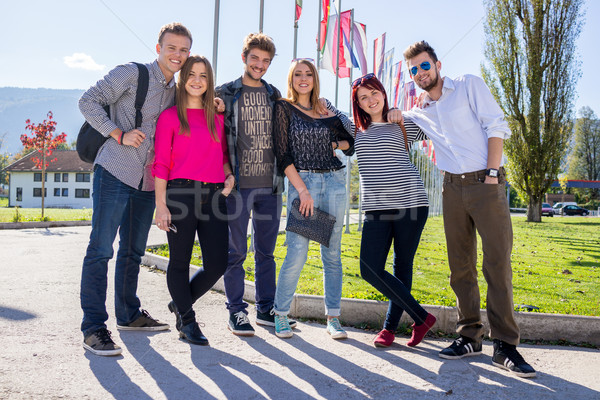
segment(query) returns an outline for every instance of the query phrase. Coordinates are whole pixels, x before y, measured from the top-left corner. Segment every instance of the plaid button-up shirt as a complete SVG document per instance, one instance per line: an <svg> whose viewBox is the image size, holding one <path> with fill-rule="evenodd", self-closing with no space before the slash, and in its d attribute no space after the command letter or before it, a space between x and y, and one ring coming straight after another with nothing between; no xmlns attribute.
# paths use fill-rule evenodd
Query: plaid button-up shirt
<svg viewBox="0 0 600 400"><path fill-rule="evenodd" d="M94 163L100 165L126 185L145 191L154 191L154 180L151 173L151 168L154 158L154 138L157 119L162 111L174 105L175 87L175 78L167 82L156 61L150 64L145 64L149 72L149 82L147 95L142 110L142 124L139 129L147 136L139 147L121 145L111 137L105 143L100 150ZM108 137L111 132L119 127L125 133L135 128L135 100L137 88L138 70L136 64L130 63L116 67L83 94L79 102L79 108L86 120L103 135ZM110 119L103 108L106 105L110 105Z"/></svg>

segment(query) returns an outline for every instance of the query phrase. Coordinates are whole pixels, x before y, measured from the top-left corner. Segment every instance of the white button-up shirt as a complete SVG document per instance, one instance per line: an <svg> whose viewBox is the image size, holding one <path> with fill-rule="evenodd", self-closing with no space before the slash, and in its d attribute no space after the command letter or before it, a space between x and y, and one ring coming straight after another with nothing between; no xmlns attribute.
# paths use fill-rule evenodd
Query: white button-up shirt
<svg viewBox="0 0 600 400"><path fill-rule="evenodd" d="M421 109L415 107L410 111L405 112L406 116L412 119L426 134L434 143L438 168L451 173L464 173L487 169L488 139L492 137L507 139L511 133L502 111L484 81L479 77L472 75L464 75L453 80L447 77L444 78L441 98L435 101L426 96Z"/></svg>

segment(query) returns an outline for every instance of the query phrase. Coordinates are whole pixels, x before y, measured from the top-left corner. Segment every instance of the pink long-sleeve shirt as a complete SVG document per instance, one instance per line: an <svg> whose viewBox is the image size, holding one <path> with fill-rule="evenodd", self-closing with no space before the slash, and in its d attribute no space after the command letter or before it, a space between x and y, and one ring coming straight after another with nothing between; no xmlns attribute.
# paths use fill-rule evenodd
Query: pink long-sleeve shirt
<svg viewBox="0 0 600 400"><path fill-rule="evenodd" d="M162 112L157 122L155 137L155 159L152 170L154 176L165 180L180 179L188 179L212 183L222 183L225 179L223 165L229 162L226 138L223 129L223 115L215 116L216 131L219 142L214 140L207 126L204 110L200 109L187 109L187 115L190 128L189 135L179 134L180 126L176 105Z"/></svg>

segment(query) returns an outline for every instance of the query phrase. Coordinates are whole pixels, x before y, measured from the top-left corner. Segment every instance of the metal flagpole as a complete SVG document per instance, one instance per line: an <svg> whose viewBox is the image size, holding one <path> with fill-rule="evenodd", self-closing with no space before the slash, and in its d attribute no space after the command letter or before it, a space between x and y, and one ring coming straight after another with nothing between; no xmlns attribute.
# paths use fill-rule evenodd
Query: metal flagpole
<svg viewBox="0 0 600 400"><path fill-rule="evenodd" d="M259 32L262 33L263 31L264 12L264 0L260 0L260 8L259 27Z"/></svg>
<svg viewBox="0 0 600 400"><path fill-rule="evenodd" d="M335 11L337 11L337 21L338 27L337 31L338 35L336 45L336 76L335 97L335 107L338 108L338 100L339 78L339 53L341 30L341 0L338 1L339 9Z"/></svg>
<svg viewBox="0 0 600 400"><path fill-rule="evenodd" d="M346 161L347 169L347 180L346 184L347 188L346 199L346 226L345 233L350 233L349 224L350 226L350 207L351 185L351 172L352 166L351 157L347 155L347 163ZM351 11L350 39L350 51L353 52L353 40L354 8ZM353 67L351 64L349 74L349 85L352 85ZM349 95L349 115L352 115L352 99Z"/></svg>
<svg viewBox="0 0 600 400"><path fill-rule="evenodd" d="M219 16L220 0L215 0L214 24L213 43L213 49L212 64L214 71L214 77L216 83L217 81L217 67L218 43L219 21Z"/></svg>
<svg viewBox="0 0 600 400"><path fill-rule="evenodd" d="M296 59L297 57L297 42L298 24L298 20L296 20L296 3L294 3L294 40L293 55L293 59Z"/></svg>
<svg viewBox="0 0 600 400"><path fill-rule="evenodd" d="M317 72L319 72L320 66L320 48L321 28L322 8L322 0L318 0L319 4L318 21L318 26L317 33L318 31L317 42L317 55L316 60Z"/></svg>

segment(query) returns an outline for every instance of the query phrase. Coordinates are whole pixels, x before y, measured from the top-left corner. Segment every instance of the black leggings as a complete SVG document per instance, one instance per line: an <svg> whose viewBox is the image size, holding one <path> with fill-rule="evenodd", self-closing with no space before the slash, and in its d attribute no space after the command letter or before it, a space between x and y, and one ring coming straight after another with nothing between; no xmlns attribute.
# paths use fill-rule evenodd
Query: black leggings
<svg viewBox="0 0 600 400"><path fill-rule="evenodd" d="M228 264L228 250L229 244L228 233L227 210L225 198L221 193L224 184L206 183L184 179L176 179L168 182L167 187L167 205L171 214L171 222L177 229L176 233L171 230L167 233L170 255L167 273L167 283L169 291L185 324L192 322L196 318L192 307L193 303L208 291L224 273ZM201 248L203 266L189 280L189 267L196 234Z"/></svg>
<svg viewBox="0 0 600 400"><path fill-rule="evenodd" d="M407 312L417 325L422 324L427 316L427 312L414 298L411 294L413 267L413 261L428 214L428 206L392 210L370 211L366 212L366 220L364 225L361 243L360 262L360 269L362 277L390 300L384 328L392 331L396 330L403 311ZM386 261L392 242L394 247L393 270L393 275L385 270Z"/></svg>

